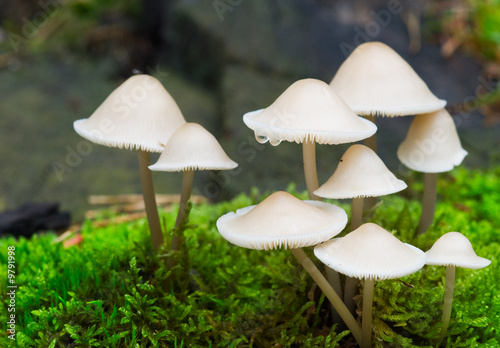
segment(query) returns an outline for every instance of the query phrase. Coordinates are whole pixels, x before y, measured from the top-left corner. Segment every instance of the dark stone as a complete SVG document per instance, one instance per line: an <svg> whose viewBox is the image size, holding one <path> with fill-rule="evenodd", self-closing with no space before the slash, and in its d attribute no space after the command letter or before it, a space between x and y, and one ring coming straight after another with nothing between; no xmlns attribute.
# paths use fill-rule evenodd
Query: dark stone
<svg viewBox="0 0 500 348"><path fill-rule="evenodd" d="M11 210L0 213L0 236L7 235L12 235L16 237L30 237L37 232L48 230L60 230L69 227L71 222L71 217L69 212L59 212L59 203L42 202L44 203L28 203L14 210Z"/></svg>

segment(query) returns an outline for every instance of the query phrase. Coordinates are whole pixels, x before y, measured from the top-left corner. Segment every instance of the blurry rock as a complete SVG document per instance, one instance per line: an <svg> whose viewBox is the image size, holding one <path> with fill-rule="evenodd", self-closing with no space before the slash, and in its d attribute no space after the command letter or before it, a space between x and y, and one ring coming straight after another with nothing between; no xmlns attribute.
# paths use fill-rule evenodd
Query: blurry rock
<svg viewBox="0 0 500 348"><path fill-rule="evenodd" d="M12 235L16 237L30 237L37 232L48 230L61 230L69 227L71 222L71 217L69 212L59 212L59 203L52 203L45 202L41 203L28 203L15 210L10 210L0 213L0 236L7 235Z"/></svg>

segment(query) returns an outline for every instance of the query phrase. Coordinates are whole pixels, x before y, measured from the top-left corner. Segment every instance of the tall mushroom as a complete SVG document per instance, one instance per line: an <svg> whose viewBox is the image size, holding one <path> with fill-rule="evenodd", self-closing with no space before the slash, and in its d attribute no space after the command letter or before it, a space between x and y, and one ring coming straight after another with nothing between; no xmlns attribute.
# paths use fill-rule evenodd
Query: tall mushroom
<svg viewBox="0 0 500 348"><path fill-rule="evenodd" d="M372 309L374 281L401 277L415 272L425 265L425 255L423 251L411 245L403 243L390 233L378 225L371 223L367 223L343 237L333 239L315 247L314 252L317 258L336 271L355 278L364 279L362 323L362 338L361 347L366 348L371 347L372 316Z"/></svg>
<svg viewBox="0 0 500 348"><path fill-rule="evenodd" d="M310 200L319 198L312 193L319 187L316 168L315 143L324 144L337 144L353 142L369 137L376 132L376 126L371 122L357 116L337 94L324 82L314 79L303 79L294 83L279 96L272 105L264 109L248 113L243 116L244 123L254 131L258 142L263 143L268 141L275 147L282 141L302 143L305 178Z"/></svg>
<svg viewBox="0 0 500 348"><path fill-rule="evenodd" d="M231 160L226 154L215 137L199 124L193 123L186 123L176 130L167 143L157 162L148 167L154 171L183 172L181 197L178 214L176 220L175 227L179 227L184 218L188 200L190 198L194 174L195 170L227 170L236 168L238 164ZM182 236L174 235L172 239L171 250L179 250L182 242Z"/></svg>
<svg viewBox="0 0 500 348"><path fill-rule="evenodd" d="M176 129L185 123L185 119L174 100L158 80L151 76L142 74L130 77L108 96L105 100L89 118L75 121L74 128L77 133L84 138L94 143L112 147L131 149L136 149L138 154L141 184L153 248L155 251L163 242L163 237L157 209L151 173L148 168L149 162L149 152L161 152L164 146Z"/></svg>
<svg viewBox="0 0 500 348"><path fill-rule="evenodd" d="M424 172L424 188L422 202L422 211L418 228L418 234L426 232L433 222L436 202L437 178L437 173L446 172L452 170L454 166L461 164L467 153L462 147L455 126L453 119L444 108L436 112L416 116L411 124L405 139L400 145L397 152L397 156L402 163L409 168L420 172Z"/></svg>
<svg viewBox="0 0 500 348"><path fill-rule="evenodd" d="M354 318L337 294L314 264L306 255L301 248L318 244L331 238L341 232L347 222L347 216L344 210L332 204L318 201L302 201L285 192L275 192L257 205L246 207L224 215L217 220L217 227L220 234L228 241L239 246L252 249L263 250L282 248L289 249L299 262L312 277L338 312L357 341L361 343L361 330Z"/></svg>
<svg viewBox="0 0 500 348"><path fill-rule="evenodd" d="M356 144L349 147L342 157L333 175L318 189L313 193L321 197L326 198L341 199L352 198L351 221L351 231L356 229L362 224L363 202L365 197L376 197L390 194L404 190L407 186L403 181L396 178L392 172L390 172L382 161L373 150L363 145ZM345 283L344 302L353 313L355 304L353 299L356 289L356 279L348 276Z"/></svg>
<svg viewBox="0 0 500 348"><path fill-rule="evenodd" d="M375 122L375 116L395 117L427 113L439 110L446 105L446 101L438 99L429 89L425 83L405 60L389 46L380 42L369 42L358 45L340 67L330 83L331 88L345 101L354 112ZM376 152L376 140L374 135L370 140L372 149Z"/></svg>
<svg viewBox="0 0 500 348"><path fill-rule="evenodd" d="M488 266L491 262L490 260L477 256L469 240L462 234L458 232L449 232L440 237L426 254L426 264L431 265L446 266L445 290L443 311L442 318L442 325L440 335L436 343L436 347L439 347L445 336L450 320L452 307L456 267L461 267L471 269L480 269Z"/></svg>

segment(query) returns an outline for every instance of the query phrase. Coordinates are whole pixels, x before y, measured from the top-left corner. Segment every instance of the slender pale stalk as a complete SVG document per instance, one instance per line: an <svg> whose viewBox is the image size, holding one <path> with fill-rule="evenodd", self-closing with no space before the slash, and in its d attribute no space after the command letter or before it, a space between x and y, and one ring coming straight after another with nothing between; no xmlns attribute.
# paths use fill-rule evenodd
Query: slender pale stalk
<svg viewBox="0 0 500 348"><path fill-rule="evenodd" d="M364 144L371 149L376 153L377 153L377 139L376 132L375 134L368 138L364 140ZM377 197L367 197L365 200L365 209L368 210L372 208L377 202ZM372 115L370 116L364 116L366 119L374 123L375 125L376 121L376 117Z"/></svg>
<svg viewBox="0 0 500 348"><path fill-rule="evenodd" d="M363 301L362 324L362 348L371 348L371 343L372 321L373 321L372 314L373 295L374 285L374 279L364 279L363 296Z"/></svg>
<svg viewBox="0 0 500 348"><path fill-rule="evenodd" d="M377 140L376 133L371 136L372 137L367 138L364 140L364 144L371 149L376 153L377 153ZM369 115L363 117L375 124L376 122L376 117L372 115L368 116Z"/></svg>
<svg viewBox="0 0 500 348"><path fill-rule="evenodd" d="M362 223L363 206L364 202L364 198L362 197L356 197L352 199L351 220L351 231L352 231L358 228Z"/></svg>
<svg viewBox="0 0 500 348"><path fill-rule="evenodd" d="M344 302L351 313L355 313L355 303L354 298L358 279L346 276L346 279L344 291ZM351 220L351 231L357 229L362 223L362 219L364 199L363 197L356 197L352 199Z"/></svg>
<svg viewBox="0 0 500 348"><path fill-rule="evenodd" d="M355 303L354 298L356 291L357 287L358 279L347 276L346 276L344 292L344 302L347 307L350 311L350 312L354 314L355 312Z"/></svg>
<svg viewBox="0 0 500 348"><path fill-rule="evenodd" d="M436 347L439 347L443 340L446 334L448 326L450 321L452 308L454 287L455 279L455 273L456 267L452 266L447 266L446 269L445 290L443 311L442 318L442 325L440 335L437 341Z"/></svg>
<svg viewBox="0 0 500 348"><path fill-rule="evenodd" d="M180 201L178 214L176 219L175 228L179 227L183 220L185 216L187 206L191 193L194 174L194 170L187 170L183 172L182 187ZM172 238L171 250L180 250L182 242L183 236L179 235L174 235Z"/></svg>
<svg viewBox="0 0 500 348"><path fill-rule="evenodd" d="M321 199L312 192L319 188L317 173L316 162L315 142L304 141L302 145L303 149L303 162L305 177L306 185L308 192L310 200L319 200Z"/></svg>
<svg viewBox="0 0 500 348"><path fill-rule="evenodd" d="M326 279L302 249L299 248L290 250L299 262L309 274L326 296L344 321L358 343L362 342L361 328L360 328L355 319Z"/></svg>
<svg viewBox="0 0 500 348"><path fill-rule="evenodd" d="M163 237L155 196L151 172L148 167L150 165L149 152L138 149L138 158L143 198L152 241L153 250L157 251L159 247L163 244Z"/></svg>
<svg viewBox="0 0 500 348"><path fill-rule="evenodd" d="M332 287L339 296L340 298L342 295L342 289L340 281L340 276L338 272L334 270L327 266L325 266L326 276L326 278ZM342 319L338 313L333 305L331 305L333 322L340 325L342 324Z"/></svg>
<svg viewBox="0 0 500 348"><path fill-rule="evenodd" d="M425 233L432 224L434 217L436 201L437 181L437 173L424 173L424 186L422 202L422 212L420 218L418 229L418 234Z"/></svg>

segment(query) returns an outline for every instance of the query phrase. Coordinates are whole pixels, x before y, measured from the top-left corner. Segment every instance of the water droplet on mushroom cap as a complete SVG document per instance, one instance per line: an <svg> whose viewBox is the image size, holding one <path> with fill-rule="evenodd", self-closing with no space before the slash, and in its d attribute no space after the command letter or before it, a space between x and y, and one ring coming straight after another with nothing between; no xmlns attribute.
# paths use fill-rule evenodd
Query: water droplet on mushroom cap
<svg viewBox="0 0 500 348"><path fill-rule="evenodd" d="M266 143L269 139L269 137L264 135L260 135L256 134L255 137L258 143L262 144Z"/></svg>

